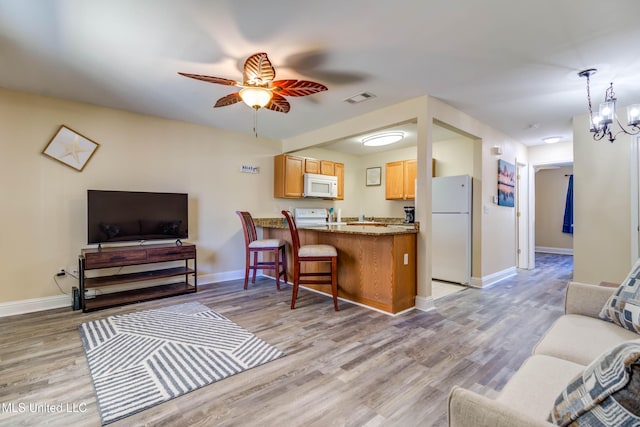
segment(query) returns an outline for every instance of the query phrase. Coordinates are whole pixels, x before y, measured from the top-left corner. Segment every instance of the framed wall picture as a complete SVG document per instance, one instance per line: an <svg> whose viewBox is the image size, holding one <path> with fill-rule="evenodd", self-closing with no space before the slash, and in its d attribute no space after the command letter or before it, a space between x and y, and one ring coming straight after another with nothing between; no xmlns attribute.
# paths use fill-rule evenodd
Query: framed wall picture
<svg viewBox="0 0 640 427"><path fill-rule="evenodd" d="M515 165L500 159L498 161L498 205L502 206L513 207L515 206L515 188L516 182Z"/></svg>
<svg viewBox="0 0 640 427"><path fill-rule="evenodd" d="M366 186L380 186L381 184L381 167L373 167L371 168L367 168L366 171Z"/></svg>
<svg viewBox="0 0 640 427"><path fill-rule="evenodd" d="M43 154L78 171L82 171L95 152L98 148L99 144L82 135L63 125L62 125L55 134L43 150Z"/></svg>

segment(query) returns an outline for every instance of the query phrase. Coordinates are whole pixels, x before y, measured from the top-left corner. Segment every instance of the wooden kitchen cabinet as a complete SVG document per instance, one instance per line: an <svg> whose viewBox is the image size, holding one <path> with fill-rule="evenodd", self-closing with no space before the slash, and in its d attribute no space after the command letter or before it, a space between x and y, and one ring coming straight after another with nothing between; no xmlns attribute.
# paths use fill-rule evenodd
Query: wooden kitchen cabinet
<svg viewBox="0 0 640 427"><path fill-rule="evenodd" d="M325 160L321 160L320 163L320 174L324 175L335 176L335 163L332 161Z"/></svg>
<svg viewBox="0 0 640 427"><path fill-rule="evenodd" d="M304 173L321 174L321 167L322 161L316 159L310 158L305 158L305 162Z"/></svg>
<svg viewBox="0 0 640 427"><path fill-rule="evenodd" d="M415 180L417 176L417 160L405 160L401 161L391 162L385 165L385 195L387 200L410 200L415 199Z"/></svg>
<svg viewBox="0 0 640 427"><path fill-rule="evenodd" d="M281 154L274 157L274 198L302 198L304 187L304 173L313 173L334 176L338 177L338 195L337 200L344 200L344 164L336 162L324 160L320 160L287 154Z"/></svg>
<svg viewBox="0 0 640 427"><path fill-rule="evenodd" d="M334 165L334 174L337 178L338 189L337 192L337 200L344 200L344 164L336 162Z"/></svg>
<svg viewBox="0 0 640 427"><path fill-rule="evenodd" d="M406 160L404 169L405 199L415 199L415 184L417 176L417 160Z"/></svg>
<svg viewBox="0 0 640 427"><path fill-rule="evenodd" d="M303 176L305 168L305 158L286 154L282 154L274 157L274 198L299 198L303 197Z"/></svg>

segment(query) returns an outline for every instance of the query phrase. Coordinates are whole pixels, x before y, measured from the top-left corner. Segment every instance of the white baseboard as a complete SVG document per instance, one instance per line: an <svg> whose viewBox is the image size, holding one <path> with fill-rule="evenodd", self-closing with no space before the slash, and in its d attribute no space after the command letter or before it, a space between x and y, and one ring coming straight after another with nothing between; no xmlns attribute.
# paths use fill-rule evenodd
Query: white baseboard
<svg viewBox="0 0 640 427"><path fill-rule="evenodd" d="M418 310L426 312L427 311L433 310L435 309L434 300L432 296L426 297L420 296L416 296L415 303L415 308Z"/></svg>
<svg viewBox="0 0 640 427"><path fill-rule="evenodd" d="M552 254L567 255L573 255L574 253L573 249L571 248L564 248L546 247L536 246L535 248L535 252L548 253Z"/></svg>
<svg viewBox="0 0 640 427"><path fill-rule="evenodd" d="M72 302L70 294L57 296L15 301L0 303L0 317L3 317L27 313L65 307L71 308ZM224 272L205 274L198 274L198 286L206 286L211 284L233 280L244 279L245 270L243 269ZM428 311L435 308L432 297L426 297L416 296L416 306L395 314L396 316L411 310L416 309L423 311ZM348 300L340 298L338 299L389 315L395 315L390 313ZM316 290L304 287L305 289L327 295Z"/></svg>
<svg viewBox="0 0 640 427"><path fill-rule="evenodd" d="M244 269L240 270L236 270L224 272L205 274L198 274L198 286L205 285L222 282L233 280L244 279L245 270Z"/></svg>
<svg viewBox="0 0 640 427"><path fill-rule="evenodd" d="M0 303L0 317L3 317L66 307L72 308L72 299L71 295L59 295L56 296L22 300ZM244 270L239 270L201 275L198 275L198 285L206 285L214 283L244 278Z"/></svg>
<svg viewBox="0 0 640 427"><path fill-rule="evenodd" d="M59 296L46 297L0 303L0 317L10 316L34 312L67 307L72 308L72 297L69 295L57 295Z"/></svg>
<svg viewBox="0 0 640 427"><path fill-rule="evenodd" d="M480 278L472 277L469 285L476 288L487 288L493 286L501 281L514 276L517 275L516 267L510 267L503 270Z"/></svg>

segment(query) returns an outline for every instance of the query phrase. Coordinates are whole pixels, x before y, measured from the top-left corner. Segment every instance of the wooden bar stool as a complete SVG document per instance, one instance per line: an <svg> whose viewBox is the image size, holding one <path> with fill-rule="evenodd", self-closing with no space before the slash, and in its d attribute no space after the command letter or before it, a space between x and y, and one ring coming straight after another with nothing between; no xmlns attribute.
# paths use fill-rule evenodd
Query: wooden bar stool
<svg viewBox="0 0 640 427"><path fill-rule="evenodd" d="M246 290L248 286L248 282L249 270L253 270L252 283L255 284L256 274L257 270L274 270L277 289L280 290L280 276L284 276L284 283L287 284L287 270L286 245L285 240L275 239L257 239L256 229L252 218L249 212L243 211L236 211L241 220L244 233L246 254L244 289ZM273 253L274 261L264 261L264 254L270 252ZM263 253L263 260L259 261L258 257L259 253ZM253 257L253 262L250 261Z"/></svg>
<svg viewBox="0 0 640 427"><path fill-rule="evenodd" d="M294 263L294 276L291 309L294 309L300 283L301 284L331 285L334 306L334 310L338 312L337 256L337 252L336 248L330 245L322 244L300 246L300 241L296 224L288 211L284 210L282 212L288 222L292 240L292 248ZM331 268L330 272L309 272L301 273L301 262L326 262L330 263ZM314 279L305 279L310 276L321 277Z"/></svg>

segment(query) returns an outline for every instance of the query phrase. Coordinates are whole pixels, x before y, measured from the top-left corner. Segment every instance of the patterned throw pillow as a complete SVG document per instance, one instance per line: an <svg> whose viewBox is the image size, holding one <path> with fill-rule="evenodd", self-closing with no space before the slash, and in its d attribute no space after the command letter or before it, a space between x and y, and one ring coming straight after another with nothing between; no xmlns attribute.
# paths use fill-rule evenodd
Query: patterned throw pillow
<svg viewBox="0 0 640 427"><path fill-rule="evenodd" d="M605 426L628 427L640 425L640 340L634 340L623 343L604 353L588 366L582 374L570 383L564 391L559 395L549 416L548 421L557 425L574 427L583 426Z"/></svg>
<svg viewBox="0 0 640 427"><path fill-rule="evenodd" d="M600 312L600 317L604 320L611 321L628 330L638 333L640 333L640 259L638 259L632 268L629 274L615 293L609 299Z"/></svg>

